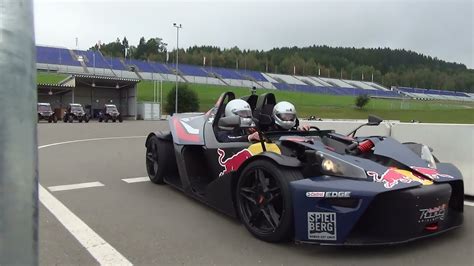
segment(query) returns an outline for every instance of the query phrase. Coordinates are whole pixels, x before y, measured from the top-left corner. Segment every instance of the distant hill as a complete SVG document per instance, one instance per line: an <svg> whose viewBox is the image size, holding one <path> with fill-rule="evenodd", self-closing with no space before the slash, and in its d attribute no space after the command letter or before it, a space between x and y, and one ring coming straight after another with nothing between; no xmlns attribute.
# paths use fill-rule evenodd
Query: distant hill
<svg viewBox="0 0 474 266"><path fill-rule="evenodd" d="M288 47L274 48L268 51L250 50L241 50L236 47L228 49L211 46L195 46L180 50L179 59L180 63L218 67L235 68L261 71L265 72L302 75L308 75L359 80L373 80L386 86L400 86L450 90L469 92L474 92L474 71L462 64L444 61L437 58L402 49L378 48L355 48L320 46L313 45L308 47ZM125 37L124 40L102 45L100 50L104 54L110 56L119 56L123 55L127 46L131 57L137 59L159 61L165 62L167 57L166 45L161 38L140 39L138 46L129 46ZM168 63L174 63L175 57L175 51L170 51L168 55ZM99 49L97 45L90 49Z"/></svg>

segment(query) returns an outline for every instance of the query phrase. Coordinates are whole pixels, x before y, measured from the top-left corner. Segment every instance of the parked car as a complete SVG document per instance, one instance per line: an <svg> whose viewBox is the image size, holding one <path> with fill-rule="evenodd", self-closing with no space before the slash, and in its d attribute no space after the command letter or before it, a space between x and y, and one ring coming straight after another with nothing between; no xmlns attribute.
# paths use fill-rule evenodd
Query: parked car
<svg viewBox="0 0 474 266"><path fill-rule="evenodd" d="M37 103L37 107L38 121L45 120L49 122L47 123L55 122L53 123L57 123L58 120L57 117L51 107L50 103Z"/></svg>
<svg viewBox="0 0 474 266"><path fill-rule="evenodd" d="M98 121L107 123L110 119L113 122L120 121L118 122L123 122L123 119L116 106L117 105L111 104L105 104L104 108L103 109L99 114L99 116Z"/></svg>
<svg viewBox="0 0 474 266"><path fill-rule="evenodd" d="M84 110L81 104L74 103L70 103L68 107L65 112L63 119L63 122L67 122L71 123L75 120L79 122L84 122L88 123L90 118L89 116Z"/></svg>

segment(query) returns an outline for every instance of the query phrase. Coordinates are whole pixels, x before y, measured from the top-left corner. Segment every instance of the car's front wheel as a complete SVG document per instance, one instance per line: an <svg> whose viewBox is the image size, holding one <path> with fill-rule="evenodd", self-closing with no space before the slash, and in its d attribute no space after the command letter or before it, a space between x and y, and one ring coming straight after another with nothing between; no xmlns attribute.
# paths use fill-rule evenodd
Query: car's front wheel
<svg viewBox="0 0 474 266"><path fill-rule="evenodd" d="M293 207L289 184L292 181L302 179L302 174L295 169L280 166L266 160L258 160L251 163L242 171L236 186L236 194L237 210L241 219L248 231L261 240L269 242L280 242L287 241L292 238L294 225L293 220Z"/></svg>
<svg viewBox="0 0 474 266"><path fill-rule="evenodd" d="M156 184L165 184L164 179L167 172L170 172L169 169L173 169L177 167L174 158L174 153L173 146L161 139L156 136L152 136L148 141L146 147L146 166L148 175L151 181Z"/></svg>

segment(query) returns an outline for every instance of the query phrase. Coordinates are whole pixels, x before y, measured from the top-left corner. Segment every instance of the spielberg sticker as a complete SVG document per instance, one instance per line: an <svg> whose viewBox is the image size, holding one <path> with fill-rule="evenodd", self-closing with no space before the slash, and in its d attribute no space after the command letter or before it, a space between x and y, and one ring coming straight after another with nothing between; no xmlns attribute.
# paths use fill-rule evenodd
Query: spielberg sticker
<svg viewBox="0 0 474 266"><path fill-rule="evenodd" d="M332 212L308 212L308 239L313 240L325 240L334 241L337 239L336 230L337 225L336 220L336 213Z"/></svg>

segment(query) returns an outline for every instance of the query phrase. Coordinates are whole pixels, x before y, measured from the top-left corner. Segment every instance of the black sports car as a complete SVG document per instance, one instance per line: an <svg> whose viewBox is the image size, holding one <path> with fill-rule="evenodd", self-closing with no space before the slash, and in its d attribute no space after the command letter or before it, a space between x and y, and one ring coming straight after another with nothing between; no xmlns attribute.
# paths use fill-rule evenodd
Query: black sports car
<svg viewBox="0 0 474 266"><path fill-rule="evenodd" d="M438 162L426 145L414 143L400 143L390 137L379 136L355 137L357 129L347 136L314 127L309 131L295 131L273 132L264 131L272 124L271 111L276 103L275 96L271 93L244 97L253 110L255 124L261 135L262 142L219 143L216 138L216 132L240 126L240 117L223 117L225 104L236 97L231 91L221 95L214 108L204 114L176 114L169 119L171 132L151 132L146 139L146 168L151 181L157 184L168 184L226 214L240 219L254 236L265 241L274 242L290 240L301 242L335 245L356 245L400 243L435 235L460 226L463 220L463 182L461 173L453 164ZM376 117L370 117L367 126L380 124L382 120Z"/></svg>

